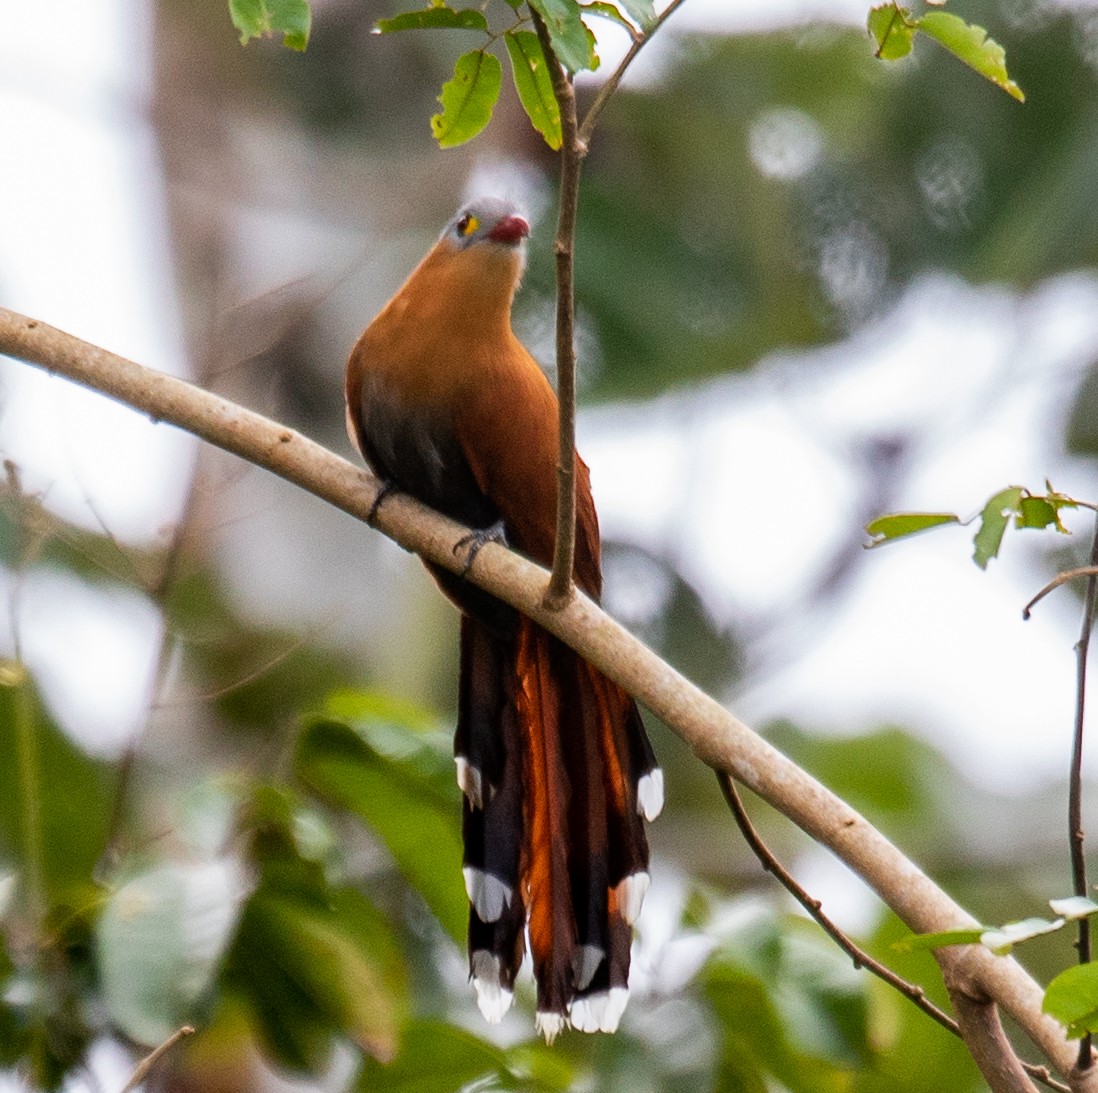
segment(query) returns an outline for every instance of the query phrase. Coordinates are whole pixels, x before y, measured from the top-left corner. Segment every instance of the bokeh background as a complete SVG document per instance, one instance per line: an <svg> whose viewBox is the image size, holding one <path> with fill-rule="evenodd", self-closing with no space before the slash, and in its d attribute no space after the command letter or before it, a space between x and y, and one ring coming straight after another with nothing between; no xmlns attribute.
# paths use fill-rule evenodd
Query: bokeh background
<svg viewBox="0 0 1098 1093"><path fill-rule="evenodd" d="M874 60L862 4L687 2L649 47L604 116L584 168L577 253L582 451L590 465L606 543L607 609L877 823L985 923L1038 914L1069 889L1065 793L1081 601L1063 589L1022 622L1021 607L1058 570L1086 559L1091 518L1069 513L1070 535L1013 533L985 573L971 563L971 528L952 528L866 553L864 525L881 512L920 508L971 514L1010 483L1098 500L1098 10L1043 1L957 2L956 14L991 28L1028 100L1021 106L926 40L894 66ZM532 992L497 1032L480 1022L459 950L463 896L454 863L457 803L445 753L455 705L456 618L412 557L285 483L27 366L0 359L0 454L9 466L0 512L0 644L5 657L0 756L0 1089L118 1090L139 1051L189 1019L201 1028L149 1087L168 1090L458 1089L981 1090L962 1048L913 1008L855 973L768 883L737 836L714 780L661 725L650 728L668 776L668 810L653 828L654 882L637 941L633 1000L618 1037L565 1036L551 1052L532 1041ZM6 13L0 68L0 301L119 353L181 375L286 422L344 453L341 371L349 348L466 195L497 191L521 200L535 223L515 325L540 360L551 366L555 165L506 84L493 123L469 146L438 151L427 123L456 54L478 43L455 33L371 35L374 20L411 6L394 0L315 0L312 42L301 56L265 40L241 47L222 0L61 0ZM780 820L756 809L762 830L831 913L903 971L934 985L933 961L888 948L902 930L849 873ZM1026 948L1024 959L1045 978L1074 958L1059 934ZM625 42L607 23L599 37L607 68Z"/></svg>

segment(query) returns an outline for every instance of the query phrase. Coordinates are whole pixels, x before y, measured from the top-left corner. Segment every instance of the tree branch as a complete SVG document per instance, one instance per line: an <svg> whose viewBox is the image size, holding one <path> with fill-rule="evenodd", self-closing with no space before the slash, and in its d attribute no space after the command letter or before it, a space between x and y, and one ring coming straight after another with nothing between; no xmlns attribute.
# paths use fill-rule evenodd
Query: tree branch
<svg viewBox="0 0 1098 1093"><path fill-rule="evenodd" d="M975 998L947 983L961 1035L968 1050L993 1093L1037 1093L1036 1087L1029 1079L1004 1032L996 1005L988 998Z"/></svg>
<svg viewBox="0 0 1098 1093"><path fill-rule="evenodd" d="M489 543L476 555L469 579L523 612L566 643L645 704L713 768L732 775L826 847L858 874L915 933L975 927L978 923L860 815L613 621L585 596L577 594L558 612L543 605L546 570L497 544ZM169 422L294 483L365 522L380 488L377 479L293 430L182 381L117 356L37 321L0 307L0 353L15 356L104 393L159 421ZM1058 1023L1041 1012L1042 989L1011 957L996 957L980 945L943 949L938 958L952 982L966 982L1001 1005L1058 1071L1066 1076L1075 1063L1075 1051ZM402 494L394 494L376 515L375 525L400 545L455 573L463 566L453 547L468 531Z"/></svg>

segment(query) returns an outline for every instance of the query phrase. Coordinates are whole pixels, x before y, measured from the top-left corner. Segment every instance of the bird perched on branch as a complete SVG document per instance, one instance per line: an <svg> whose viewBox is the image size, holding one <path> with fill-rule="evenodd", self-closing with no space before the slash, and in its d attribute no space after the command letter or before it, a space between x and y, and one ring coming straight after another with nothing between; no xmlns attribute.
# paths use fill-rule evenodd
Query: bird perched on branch
<svg viewBox="0 0 1098 1093"><path fill-rule="evenodd" d="M539 626L463 578L429 564L433 577L463 613L455 758L463 800L464 877L471 906L468 937L471 976L484 1017L498 1023L510 1005L528 931L537 989L537 1026L550 1041L567 1024L587 1032L615 1030L627 1001L632 928L649 882L645 822L662 808L663 782L635 702L616 684ZM400 489L473 529L472 551L486 538L499 538L534 560L549 566L554 548L557 474L557 402L549 382L511 329L511 304L523 271L528 223L510 203L487 198L465 206L448 224L438 241L360 337L349 358L346 377L348 424L352 439L388 489ZM601 593L600 538L586 465L576 456L577 522L574 579L596 601Z"/></svg>

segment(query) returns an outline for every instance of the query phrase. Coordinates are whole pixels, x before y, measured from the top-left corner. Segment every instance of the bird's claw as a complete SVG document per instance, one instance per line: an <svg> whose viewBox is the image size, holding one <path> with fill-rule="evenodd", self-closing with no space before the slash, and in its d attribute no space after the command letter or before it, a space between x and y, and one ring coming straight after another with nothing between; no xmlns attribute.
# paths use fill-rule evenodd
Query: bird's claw
<svg viewBox="0 0 1098 1093"><path fill-rule="evenodd" d="M502 518L486 528L473 530L454 543L453 552L456 556L462 549L468 548L461 572L462 577L467 576L477 555L484 545L490 542L499 544L504 546L508 545L504 523Z"/></svg>

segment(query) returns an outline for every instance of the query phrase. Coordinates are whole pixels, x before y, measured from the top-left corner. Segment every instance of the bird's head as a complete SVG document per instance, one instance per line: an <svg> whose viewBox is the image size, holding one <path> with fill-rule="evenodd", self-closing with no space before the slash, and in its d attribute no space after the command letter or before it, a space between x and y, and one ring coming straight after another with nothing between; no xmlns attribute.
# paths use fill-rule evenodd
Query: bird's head
<svg viewBox="0 0 1098 1093"><path fill-rule="evenodd" d="M451 290L470 300L481 299L486 307L492 301L508 310L525 268L525 242L530 232L529 223L512 202L497 198L482 198L468 203L459 210L443 230L433 253L450 279Z"/></svg>
<svg viewBox="0 0 1098 1093"><path fill-rule="evenodd" d="M440 239L460 251L481 246L486 244L522 253L523 244L529 233L529 224L513 204L500 198L483 198L464 205L444 229Z"/></svg>

